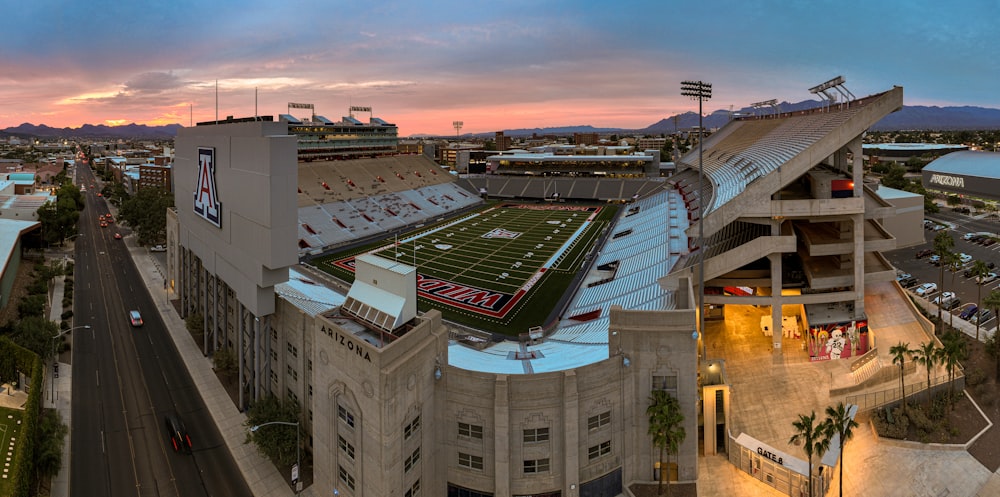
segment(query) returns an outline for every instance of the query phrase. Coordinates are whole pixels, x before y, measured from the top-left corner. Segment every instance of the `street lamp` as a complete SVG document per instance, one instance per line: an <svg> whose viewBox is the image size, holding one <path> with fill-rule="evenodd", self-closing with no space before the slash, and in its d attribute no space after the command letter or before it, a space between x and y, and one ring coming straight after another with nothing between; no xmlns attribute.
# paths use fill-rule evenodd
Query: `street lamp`
<svg viewBox="0 0 1000 497"><path fill-rule="evenodd" d="M57 361L55 344L57 339L70 332L77 329L90 329L91 325L82 325L61 331L51 338L52 342L52 352L53 368L50 374L51 378L51 390L50 394L53 404L55 403L55 387L54 389L55 372Z"/></svg>
<svg viewBox="0 0 1000 497"><path fill-rule="evenodd" d="M299 494L300 483L301 479L300 474L302 470L300 464L300 423L298 422L271 421L250 427L250 432L256 432L259 428L270 425L278 425L295 426L296 428L297 439L296 446L296 464L294 474L292 475L296 488L295 493Z"/></svg>
<svg viewBox="0 0 1000 497"><path fill-rule="evenodd" d="M698 187L699 197L698 209L699 213L699 228L698 241L700 254L699 271L699 295L698 310L699 320L698 329L702 336L702 360L707 360L707 349L704 334L704 276L705 250L703 224L704 220L704 204L706 199L702 198L704 177L703 164L703 101L710 99L712 95L712 84L700 81L682 81L681 86L681 94L698 100L699 104L698 154L699 160L699 183Z"/></svg>

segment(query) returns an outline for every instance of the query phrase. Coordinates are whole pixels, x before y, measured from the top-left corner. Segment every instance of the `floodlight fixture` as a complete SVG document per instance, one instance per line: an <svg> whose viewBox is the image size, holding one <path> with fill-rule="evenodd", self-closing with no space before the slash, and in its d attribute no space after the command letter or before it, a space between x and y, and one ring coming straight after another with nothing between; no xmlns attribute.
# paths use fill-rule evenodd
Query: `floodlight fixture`
<svg viewBox="0 0 1000 497"><path fill-rule="evenodd" d="M700 196L704 191L703 146L703 102L711 98L712 94L712 84L704 81L681 81L681 95L699 100L699 115L698 138L699 179L698 190ZM698 221L699 225L698 244L698 249L701 253L699 257L699 273L698 312L699 320L697 332L704 332L704 297L705 293L704 284L704 252L705 248L704 237L704 210L706 199L699 197L698 208ZM706 360L707 350L706 344L703 337L702 342L702 360Z"/></svg>
<svg viewBox="0 0 1000 497"><path fill-rule="evenodd" d="M847 89L845 85L846 81L843 76L838 76L834 78L814 87L810 88L810 92L818 95L823 99L832 103L837 101L837 95L838 94L849 104L852 100L856 99L855 95ZM834 90L838 93L833 95L828 91Z"/></svg>

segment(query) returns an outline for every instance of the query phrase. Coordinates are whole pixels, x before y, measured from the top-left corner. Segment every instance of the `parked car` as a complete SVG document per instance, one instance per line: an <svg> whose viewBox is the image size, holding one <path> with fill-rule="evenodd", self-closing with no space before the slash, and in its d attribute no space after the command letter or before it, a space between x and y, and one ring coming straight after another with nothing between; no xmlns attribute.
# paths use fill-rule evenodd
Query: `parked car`
<svg viewBox="0 0 1000 497"><path fill-rule="evenodd" d="M988 237L981 243L985 246L991 246L997 242L996 238Z"/></svg>
<svg viewBox="0 0 1000 497"><path fill-rule="evenodd" d="M963 239L968 241L978 236L976 233L965 233L967 234L963 235Z"/></svg>
<svg viewBox="0 0 1000 497"><path fill-rule="evenodd" d="M971 255L963 253L958 254L959 260L962 264L967 264L973 260L973 258Z"/></svg>
<svg viewBox="0 0 1000 497"><path fill-rule="evenodd" d="M933 304L939 304L955 298L955 293L950 291L946 291L935 297L932 301Z"/></svg>
<svg viewBox="0 0 1000 497"><path fill-rule="evenodd" d="M977 283L981 285L989 283L996 280L998 276L996 272L989 272L984 276L977 279Z"/></svg>
<svg viewBox="0 0 1000 497"><path fill-rule="evenodd" d="M993 318L993 314L992 310L988 309L982 309L980 312L974 315L970 319L971 324L981 324L987 322Z"/></svg>
<svg viewBox="0 0 1000 497"><path fill-rule="evenodd" d="M951 297L953 298L942 300L944 301L940 304L943 309L951 311L961 305L961 300L957 297Z"/></svg>
<svg viewBox="0 0 1000 497"><path fill-rule="evenodd" d="M964 320L969 320L972 316L976 314L978 310L977 304L968 304L961 312L959 315L960 318Z"/></svg>
<svg viewBox="0 0 1000 497"><path fill-rule="evenodd" d="M152 246L149 250L152 252L166 252L166 247L161 244L160 244Z"/></svg>
<svg viewBox="0 0 1000 497"><path fill-rule="evenodd" d="M919 259L930 256L934 253L932 249L924 249L916 252L916 258Z"/></svg>
<svg viewBox="0 0 1000 497"><path fill-rule="evenodd" d="M897 275L896 280L899 281L904 280L902 279L910 278L912 275L909 273L902 272Z"/></svg>
<svg viewBox="0 0 1000 497"><path fill-rule="evenodd" d="M910 277L900 280L899 281L900 286L904 288L909 288L914 286L920 281L916 278L911 276Z"/></svg>
<svg viewBox="0 0 1000 497"><path fill-rule="evenodd" d="M916 288L915 293L919 296L926 296L932 293L937 291L937 287L936 283L929 282L921 285Z"/></svg>
<svg viewBox="0 0 1000 497"><path fill-rule="evenodd" d="M929 263L936 265L940 265L941 259L942 258L938 255L936 254L932 254L928 260Z"/></svg>

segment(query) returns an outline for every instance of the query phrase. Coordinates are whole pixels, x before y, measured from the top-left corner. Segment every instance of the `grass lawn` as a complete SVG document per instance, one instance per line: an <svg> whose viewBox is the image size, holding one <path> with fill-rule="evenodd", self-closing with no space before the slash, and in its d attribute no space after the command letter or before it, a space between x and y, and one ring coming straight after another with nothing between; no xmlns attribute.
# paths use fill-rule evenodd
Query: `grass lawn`
<svg viewBox="0 0 1000 497"><path fill-rule="evenodd" d="M486 206L482 209L402 236L398 240L387 239L350 251L335 254L313 261L318 267L345 281L353 281L353 257L368 253L418 267L418 307L422 310L439 309L446 319L484 330L515 336L534 326L542 326L585 262L585 257L614 216L618 206L607 204L526 204L503 202Z"/></svg>
<svg viewBox="0 0 1000 497"><path fill-rule="evenodd" d="M3 464L0 471L0 495L13 495L14 491L13 484L13 464L15 452L23 445L20 440L21 426L24 411L20 410L0 407L0 460ZM15 442L12 450L11 441Z"/></svg>

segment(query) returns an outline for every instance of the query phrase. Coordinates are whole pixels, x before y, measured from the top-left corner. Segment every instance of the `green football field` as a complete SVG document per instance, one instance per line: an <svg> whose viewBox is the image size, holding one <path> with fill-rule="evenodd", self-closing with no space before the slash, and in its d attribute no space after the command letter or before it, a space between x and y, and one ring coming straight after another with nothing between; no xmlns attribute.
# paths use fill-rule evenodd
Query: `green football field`
<svg viewBox="0 0 1000 497"><path fill-rule="evenodd" d="M585 256L613 216L617 207L606 205L538 204L501 203L394 239L385 240L348 253L337 254L315 261L318 267L348 281L353 281L353 258L362 253L368 253L418 267L418 292L420 308L439 308L446 318L478 328L509 334L524 333L530 326L542 326L556 302L565 292L574 275L582 268Z"/></svg>

